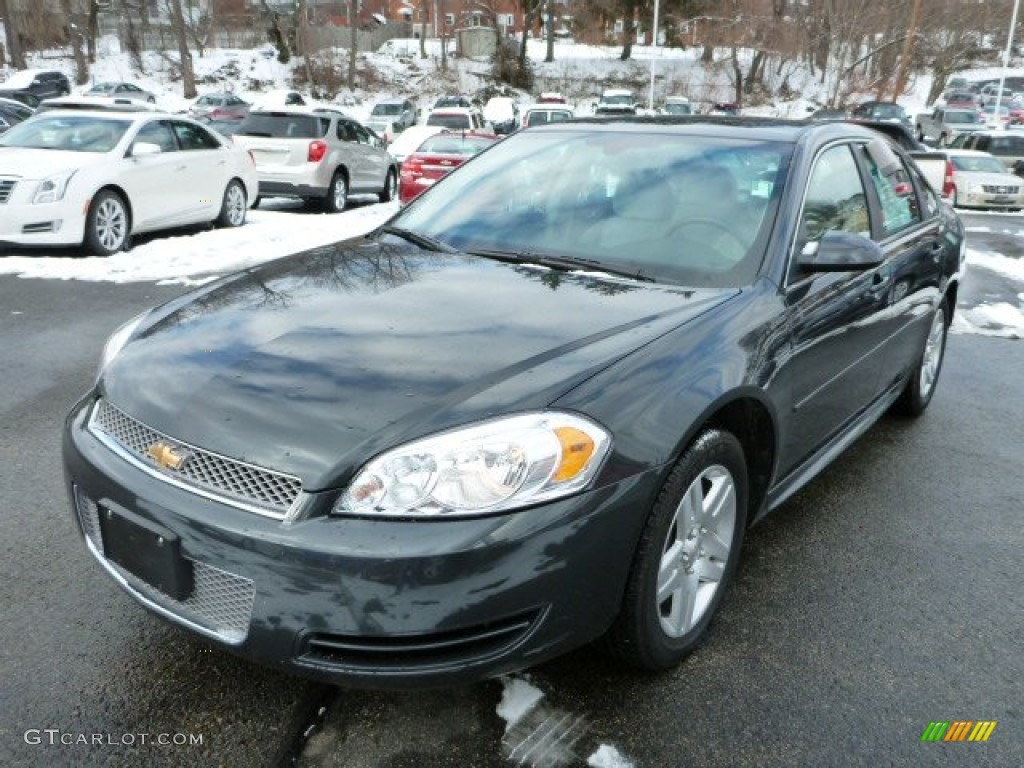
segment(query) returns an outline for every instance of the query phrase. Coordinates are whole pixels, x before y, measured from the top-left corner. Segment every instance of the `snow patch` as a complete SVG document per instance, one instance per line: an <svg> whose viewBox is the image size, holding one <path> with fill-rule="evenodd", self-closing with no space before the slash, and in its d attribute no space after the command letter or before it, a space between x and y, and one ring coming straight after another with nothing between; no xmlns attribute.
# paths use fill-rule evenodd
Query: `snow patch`
<svg viewBox="0 0 1024 768"><path fill-rule="evenodd" d="M497 706L496 711L499 717L506 721L506 732L510 729L543 700L544 693L525 679L516 677L503 677L502 681L503 687L502 698Z"/></svg>
<svg viewBox="0 0 1024 768"><path fill-rule="evenodd" d="M398 210L398 202L361 207L337 214L315 214L269 210L249 211L247 223L240 228L209 230L174 236L161 235L147 243L109 257L49 256L10 256L0 259L0 274L13 274L26 278L77 279L86 281L122 283L152 281L162 285L199 285L223 275L303 250L322 246L362 235L378 227Z"/></svg>
<svg viewBox="0 0 1024 768"><path fill-rule="evenodd" d="M1010 257L998 252L978 250L968 247L966 253L968 266L976 266L986 268L1017 280L1024 281L1024 259Z"/></svg>
<svg viewBox="0 0 1024 768"><path fill-rule="evenodd" d="M980 335L1016 339L1024 339L1024 309L1005 302L990 304L984 304L968 309L962 308L956 313L950 330L955 333Z"/></svg>
<svg viewBox="0 0 1024 768"><path fill-rule="evenodd" d="M593 768L633 768L633 763L619 752L615 747L603 744L587 759L587 765Z"/></svg>

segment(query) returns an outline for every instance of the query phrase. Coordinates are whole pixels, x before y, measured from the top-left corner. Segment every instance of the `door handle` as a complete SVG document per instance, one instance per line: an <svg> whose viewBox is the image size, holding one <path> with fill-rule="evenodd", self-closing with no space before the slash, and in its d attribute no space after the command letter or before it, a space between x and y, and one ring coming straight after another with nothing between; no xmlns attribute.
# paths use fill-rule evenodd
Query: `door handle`
<svg viewBox="0 0 1024 768"><path fill-rule="evenodd" d="M938 262L941 258L943 254L945 249L942 243L935 243L929 250L929 254L933 262Z"/></svg>
<svg viewBox="0 0 1024 768"><path fill-rule="evenodd" d="M891 275L879 273L876 272L872 277L870 286L863 291L862 296L874 299L876 299L885 293L891 283Z"/></svg>

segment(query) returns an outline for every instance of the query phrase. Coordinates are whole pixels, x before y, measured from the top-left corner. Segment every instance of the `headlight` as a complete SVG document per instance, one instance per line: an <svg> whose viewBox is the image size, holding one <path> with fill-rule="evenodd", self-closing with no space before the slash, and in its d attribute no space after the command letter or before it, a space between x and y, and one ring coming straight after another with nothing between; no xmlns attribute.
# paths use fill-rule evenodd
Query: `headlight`
<svg viewBox="0 0 1024 768"><path fill-rule="evenodd" d="M356 476L335 505L334 514L401 517L454 517L498 512L570 495L585 487L595 476L610 447L610 436L603 428L580 416L559 412L539 412L506 417L419 440L387 452L370 461Z"/></svg>
<svg viewBox="0 0 1024 768"><path fill-rule="evenodd" d="M37 189L33 199L33 204L50 203L62 200L69 182L76 171L69 171L51 176L41 181Z"/></svg>
<svg viewBox="0 0 1024 768"><path fill-rule="evenodd" d="M98 375L100 375L121 350L141 322L148 315L149 309L122 325L107 339L102 352Z"/></svg>

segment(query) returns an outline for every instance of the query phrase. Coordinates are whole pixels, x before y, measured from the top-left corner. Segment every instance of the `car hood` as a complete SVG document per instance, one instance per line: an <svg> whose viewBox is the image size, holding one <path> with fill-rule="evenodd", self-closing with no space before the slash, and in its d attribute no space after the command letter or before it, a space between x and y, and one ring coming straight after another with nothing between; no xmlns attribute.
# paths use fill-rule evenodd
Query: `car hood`
<svg viewBox="0 0 1024 768"><path fill-rule="evenodd" d="M341 485L372 455L401 442L450 427L512 411L543 407L622 356L739 292L734 289L689 289L635 282L586 273L568 273L456 254L431 253L391 241L358 240L301 253L237 274L155 310L101 376L98 389L114 405L154 429L185 443L299 477L308 491Z"/></svg>
<svg viewBox="0 0 1024 768"><path fill-rule="evenodd" d="M108 153L98 153L11 147L0 147L0 168L5 176L13 176L25 179L43 179L66 170L80 169L88 166L102 164L108 157Z"/></svg>

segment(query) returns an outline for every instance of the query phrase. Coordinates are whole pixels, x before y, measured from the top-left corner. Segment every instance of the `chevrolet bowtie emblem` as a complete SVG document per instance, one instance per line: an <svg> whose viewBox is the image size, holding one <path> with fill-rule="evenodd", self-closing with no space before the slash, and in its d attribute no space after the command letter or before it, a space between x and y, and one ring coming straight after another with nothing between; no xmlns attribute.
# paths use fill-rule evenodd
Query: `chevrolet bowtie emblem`
<svg viewBox="0 0 1024 768"><path fill-rule="evenodd" d="M171 445L163 441L159 441L149 446L147 450L147 455L161 467L166 469L177 470L181 469L184 465L189 457L188 453L182 449Z"/></svg>

